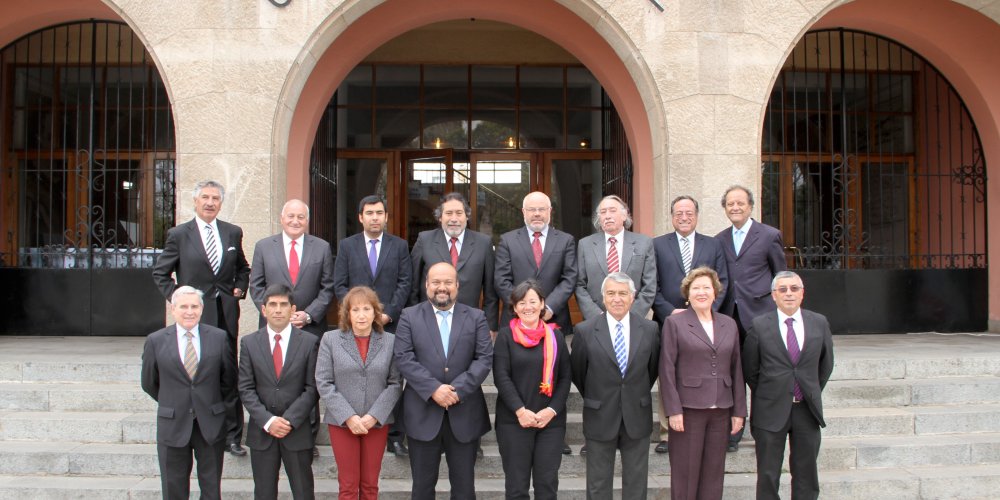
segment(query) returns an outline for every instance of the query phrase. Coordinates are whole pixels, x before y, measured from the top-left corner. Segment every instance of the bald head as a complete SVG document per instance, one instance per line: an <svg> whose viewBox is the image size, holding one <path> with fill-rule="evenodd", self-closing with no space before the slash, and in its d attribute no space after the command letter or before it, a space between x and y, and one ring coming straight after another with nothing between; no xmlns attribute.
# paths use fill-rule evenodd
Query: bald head
<svg viewBox="0 0 1000 500"><path fill-rule="evenodd" d="M551 202L548 196L541 192L536 191L525 196L522 205L522 211L525 223L532 232L539 232L544 230L550 224L551 216Z"/></svg>
<svg viewBox="0 0 1000 500"><path fill-rule="evenodd" d="M285 203L281 212L280 220L283 231L290 239L297 239L307 231L309 222L309 210L307 205L299 199L292 199Z"/></svg>

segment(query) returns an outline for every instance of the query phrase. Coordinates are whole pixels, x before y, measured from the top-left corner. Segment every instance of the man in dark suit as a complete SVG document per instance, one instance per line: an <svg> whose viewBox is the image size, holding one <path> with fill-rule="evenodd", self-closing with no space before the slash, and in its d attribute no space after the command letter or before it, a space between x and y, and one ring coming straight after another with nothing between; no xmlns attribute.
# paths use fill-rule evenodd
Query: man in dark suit
<svg viewBox="0 0 1000 500"><path fill-rule="evenodd" d="M601 287L606 312L576 325L571 351L572 378L583 399L583 429L587 450L587 498L608 499L612 497L615 455L620 450L622 465L622 498L626 500L645 499L647 495L649 440L652 429L652 401L650 393L658 374L660 336L656 324L629 310L635 299L636 289L632 279L623 272L608 273Z"/></svg>
<svg viewBox="0 0 1000 500"><path fill-rule="evenodd" d="M259 240L255 246L250 277L250 296L259 310L265 305L265 290L272 285L278 284L288 287L292 292L292 302L296 309L291 318L291 325L320 338L327 329L327 311L334 297L334 259L329 243L317 237L307 234L310 215L308 205L294 198L284 205L280 218L282 233ZM266 325L266 318L262 314L259 327ZM293 263L291 256L297 257Z"/></svg>
<svg viewBox="0 0 1000 500"><path fill-rule="evenodd" d="M495 277L494 282L497 294L503 303L500 327L507 326L512 317L510 299L511 292L519 284L529 279L535 279L545 295L546 310L542 319L557 324L564 335L572 335L572 325L570 317L568 303L574 292L577 278L575 241L572 236L550 226L552 209L549 197L542 192L534 192L525 196L522 205L525 226L508 232L502 235L496 251Z"/></svg>
<svg viewBox="0 0 1000 500"><path fill-rule="evenodd" d="M422 279L430 267L439 262L447 262L457 269L460 284L457 302L475 308L480 308L485 312L491 334L495 337L498 326L498 299L494 284L494 269L495 261L492 240L488 235L467 229L468 220L471 215L471 207L460 193L449 193L442 197L441 202L434 212L434 216L441 223L441 228L421 232L411 252L412 272L415 281L409 303L413 305L427 300Z"/></svg>
<svg viewBox="0 0 1000 500"><path fill-rule="evenodd" d="M279 468L283 462L293 496L297 500L314 498L314 482L312 468L315 430L319 425L314 409L318 400L315 378L318 337L293 326L296 308L292 302L293 292L283 284L272 284L262 293L264 305L260 309L267 322L266 326L242 339L238 386L242 401L250 415L247 431L247 445L251 450L251 464L255 486L255 499L277 499Z"/></svg>
<svg viewBox="0 0 1000 500"><path fill-rule="evenodd" d="M661 326L667 317L687 309L687 299L681 295L680 288L681 281L691 269L706 266L716 271L723 286L723 290L713 305L713 310L718 310L725 297L725 291L728 285L728 277L725 253L720 242L716 239L696 232L699 213L699 204L691 196L683 195L676 198L671 205L671 215L674 232L665 234L653 239L654 250L657 264L657 293L654 299L654 318Z"/></svg>
<svg viewBox="0 0 1000 500"><path fill-rule="evenodd" d="M396 363L405 381L403 414L410 441L412 484L412 499L429 500L434 498L442 449L448 464L452 499L475 499L474 470L479 439L491 428L484 394L481 385L492 368L493 347L486 318L482 311L457 302L460 287L458 273L449 263L437 263L428 269L425 286L429 300L404 310L396 336L394 347Z"/></svg>
<svg viewBox="0 0 1000 500"><path fill-rule="evenodd" d="M173 500L188 499L190 495L189 481L193 463L192 452L197 461L199 487L202 499L220 499L227 407L236 403L236 370L227 340L226 332L210 325L199 323L203 312L202 292L190 286L180 286L171 295L170 309L176 323L147 336L142 355L141 386L157 403L157 452L160 469L162 498Z"/></svg>
<svg viewBox="0 0 1000 500"><path fill-rule="evenodd" d="M821 439L820 427L825 427L821 394L832 373L834 361L832 336L827 319L823 315L800 308L804 295L802 279L791 271L781 271L772 281L772 297L778 307L755 318L747 336L742 355L744 377L751 390L751 432L754 438L757 463L757 479L756 494L758 499L777 499L786 438L791 448L789 462L792 499L815 499L819 497L817 461Z"/></svg>
<svg viewBox="0 0 1000 500"><path fill-rule="evenodd" d="M198 182L193 191L196 217L169 230L164 247L153 268L153 279L167 301L178 286L189 285L203 292L204 298L203 322L226 331L233 363L235 367L240 308L239 300L243 298L248 287L250 269L242 247L242 228L216 219L223 203L225 191L221 184L211 180ZM243 407L238 403L233 405L227 418L227 449L235 456L245 456L246 452L241 446L243 427Z"/></svg>
<svg viewBox="0 0 1000 500"><path fill-rule="evenodd" d="M741 346L745 343L746 333L756 316L772 311L775 307L770 290L771 281L775 274L787 269L780 230L754 220L750 218L754 205L754 199L750 190L742 186L735 185L728 188L722 198L722 205L732 226L715 235L722 245L726 257L729 282L720 311L736 320L739 329ZM738 433L729 437L728 452L736 452L744 431Z"/></svg>
<svg viewBox="0 0 1000 500"><path fill-rule="evenodd" d="M385 331L394 332L403 309L410 296L412 266L406 241L385 231L387 216L385 201L375 194L360 199L358 217L363 228L362 232L346 238L340 242L334 268L334 288L338 301L342 300L354 286L368 286L374 290L383 306L383 314L379 320ZM397 422L390 427L387 450L398 456L408 456L408 451L405 445L405 425L400 425L398 416L401 410L396 409Z"/></svg>
<svg viewBox="0 0 1000 500"><path fill-rule="evenodd" d="M728 283L726 260L724 251L718 240L696 232L699 213L699 203L693 198L685 194L674 199L671 205L671 219L675 232L662 235L653 239L654 252L656 257L657 281L657 290L653 305L654 317L661 329L667 317L687 310L687 298L682 296L680 286L683 279L691 270L702 266L706 266L716 271L723 288L713 305L713 310L717 310L723 301ZM658 453L668 453L667 439L668 434L666 418L658 409L660 425L660 442L654 450Z"/></svg>
<svg viewBox="0 0 1000 500"><path fill-rule="evenodd" d="M597 232L580 240L578 247L578 276L576 290L576 298L584 319L600 316L605 311L601 291L604 278L611 272L621 271L629 276L638 289L631 311L644 318L652 307L656 292L657 280L656 262L651 237L626 230L632 226L632 220L627 206L619 197L612 195L603 198L595 211L593 223Z"/></svg>

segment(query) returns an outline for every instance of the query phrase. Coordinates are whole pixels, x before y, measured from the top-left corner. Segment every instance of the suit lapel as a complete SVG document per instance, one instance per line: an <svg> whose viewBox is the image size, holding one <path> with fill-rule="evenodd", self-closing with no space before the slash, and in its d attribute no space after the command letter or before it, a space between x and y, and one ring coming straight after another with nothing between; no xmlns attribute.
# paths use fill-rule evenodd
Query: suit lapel
<svg viewBox="0 0 1000 500"><path fill-rule="evenodd" d="M594 259L600 266L604 276L608 274L607 254L605 250L606 244L605 236L603 232L599 232L595 236L593 243L593 249ZM624 267L620 265L619 268Z"/></svg>
<svg viewBox="0 0 1000 500"><path fill-rule="evenodd" d="M177 325L175 324L168 327L163 331L164 335L167 339L166 344L169 348L169 352L168 356L173 360L175 365L184 376L188 376L183 360L178 349L178 345L176 336L177 334Z"/></svg>
<svg viewBox="0 0 1000 500"><path fill-rule="evenodd" d="M449 244L449 238L445 232L441 229L437 229L434 233L434 237L432 239L432 246L437 251L440 261L443 262L451 263L450 249Z"/></svg>
<svg viewBox="0 0 1000 500"><path fill-rule="evenodd" d="M308 235L303 235L300 246L301 255L300 256L300 271L305 268L315 249L313 244L308 244L310 236Z"/></svg>
<svg viewBox="0 0 1000 500"><path fill-rule="evenodd" d="M381 250L378 254L376 266L376 271L372 277L373 283L377 275L378 276L381 272L389 256L388 254L393 251L392 247L388 242L387 233L383 232L380 238L380 242ZM362 247L366 262L367 260L367 237L362 237Z"/></svg>
<svg viewBox="0 0 1000 500"><path fill-rule="evenodd" d="M698 264L703 261L702 258L704 251L704 236L700 234L695 232L693 233L694 239L694 246L692 254L692 270L700 265Z"/></svg>
<svg viewBox="0 0 1000 500"><path fill-rule="evenodd" d="M692 309L688 309L683 313L688 323L689 333L703 342L712 349L715 351L716 347L708 336L698 317L696 312ZM717 335L719 332L713 332Z"/></svg>
<svg viewBox="0 0 1000 500"><path fill-rule="evenodd" d="M458 264L456 270L460 271L465 265L474 251L475 241L471 236L470 231L466 229L462 246L459 252ZM450 263L450 251L449 253L448 261Z"/></svg>
<svg viewBox="0 0 1000 500"><path fill-rule="evenodd" d="M227 250L231 246L230 243L231 232L228 226L220 221L216 220L216 224L218 228L219 236L221 247L219 250L220 255L219 264L220 272L225 267Z"/></svg>
<svg viewBox="0 0 1000 500"><path fill-rule="evenodd" d="M822 346L822 336L817 334L818 328L812 318L806 315L803 310L802 316L805 330L804 329L803 341L804 345L799 347L801 348L799 362L801 363L807 354L811 356L813 355L814 351Z"/></svg>
<svg viewBox="0 0 1000 500"><path fill-rule="evenodd" d="M556 243L560 236L559 232L550 226L549 225L548 233L545 244L543 248L542 265L539 269L545 265L557 248L561 248L558 243ZM533 253L530 252L530 245L529 247L529 254L533 256ZM528 232L525 228L525 234Z"/></svg>
<svg viewBox="0 0 1000 500"><path fill-rule="evenodd" d="M367 366L367 359L373 359L383 347L384 333L380 333L373 330L370 337L368 350L365 363ZM360 359L360 352L357 353Z"/></svg>
<svg viewBox="0 0 1000 500"><path fill-rule="evenodd" d="M667 245L670 253L674 258L674 260L682 274L684 274L683 261L679 248L680 242L680 235L675 232L671 233L672 237L667 239ZM693 257L691 262L694 262Z"/></svg>
<svg viewBox="0 0 1000 500"><path fill-rule="evenodd" d="M438 321L439 318L436 313L437 310L429 302L425 302L424 313L426 331L433 337L432 342L436 347L440 356L446 363L447 359L445 353L446 348L442 343ZM451 330L454 331L455 320L456 319L452 318Z"/></svg>
<svg viewBox="0 0 1000 500"><path fill-rule="evenodd" d="M635 244L635 239L634 234L628 231L624 231L622 235L622 241L623 239L621 255L619 256L620 262L619 270L623 272L628 269L633 253L634 253L633 248Z"/></svg>
<svg viewBox="0 0 1000 500"><path fill-rule="evenodd" d="M357 341L353 337L353 332L341 332L339 343L341 347L355 363L364 368L365 363L361 360L360 352L357 345Z"/></svg>
<svg viewBox="0 0 1000 500"><path fill-rule="evenodd" d="M200 225L197 219L192 219L189 223L188 227L189 235L192 245L198 250L194 250L202 257L205 267L211 272L212 268L210 263L202 236ZM220 263L220 270L221 268L221 261Z"/></svg>
<svg viewBox="0 0 1000 500"><path fill-rule="evenodd" d="M645 342L645 332L640 328L640 324L638 320L639 316L629 312L629 321L630 335L629 350L626 369L626 374L627 376L633 363L637 358L641 348L642 348L641 344Z"/></svg>
<svg viewBox="0 0 1000 500"><path fill-rule="evenodd" d="M735 252L734 241L732 235L733 226L731 226L717 235L717 239L721 242L727 257L728 261L735 261L738 257Z"/></svg>
<svg viewBox="0 0 1000 500"><path fill-rule="evenodd" d="M515 244L519 247L521 254L529 256L529 262L535 270L536 276L539 269L534 260L534 253L530 241L533 241L533 235L529 234L526 227L521 227L514 236ZM547 253L543 248L543 255L542 262L544 263ZM549 244L551 241L551 236L553 231L550 227L549 232ZM551 245L545 245L545 248L551 248Z"/></svg>
<svg viewBox="0 0 1000 500"><path fill-rule="evenodd" d="M597 323L594 334L596 338L597 342L610 358L614 366L618 366L617 358L615 354L613 345L611 339L611 335L607 321L607 313L603 313L600 317L601 318Z"/></svg>
<svg viewBox="0 0 1000 500"><path fill-rule="evenodd" d="M281 267L282 271L281 272L286 281L285 284L291 288L295 288L292 284L290 274L288 268L288 260L285 256L283 245L283 238L280 233L272 239L271 249L273 261L282 263Z"/></svg>
<svg viewBox="0 0 1000 500"><path fill-rule="evenodd" d="M468 318L465 310L458 307L458 304L456 304L450 327L449 344L447 347L448 356L451 356L458 341L458 333L464 331L461 327Z"/></svg>
<svg viewBox="0 0 1000 500"><path fill-rule="evenodd" d="M758 239L760 233L759 222L754 220L750 228L744 238L744 240L740 250L739 257L745 254L750 246Z"/></svg>
<svg viewBox="0 0 1000 500"><path fill-rule="evenodd" d="M267 331L267 327L262 328L264 329L259 330L260 334L257 339L256 346L261 357L264 361L265 369L270 380L277 384L278 380L273 359L273 352L271 348L269 335ZM289 359L287 355L285 359Z"/></svg>
<svg viewBox="0 0 1000 500"><path fill-rule="evenodd" d="M204 377L207 370L201 369L206 366L203 362L206 358L213 356L221 356L221 352L216 348L220 346L206 340L207 338L204 334L203 328L201 324L199 324L199 331L201 351L197 370L193 382L196 382ZM183 369L183 361L182 363L182 371Z"/></svg>
<svg viewBox="0 0 1000 500"><path fill-rule="evenodd" d="M293 365L298 358L302 345L302 341L301 336L304 332L292 326L292 333L290 336L286 353L285 351L282 373L285 373L285 369Z"/></svg>

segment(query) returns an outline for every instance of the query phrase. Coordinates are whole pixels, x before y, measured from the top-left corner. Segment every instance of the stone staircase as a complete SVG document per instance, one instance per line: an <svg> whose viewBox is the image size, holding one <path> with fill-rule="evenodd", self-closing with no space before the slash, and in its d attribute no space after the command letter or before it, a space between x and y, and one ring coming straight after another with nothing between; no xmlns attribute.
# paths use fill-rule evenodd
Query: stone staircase
<svg viewBox="0 0 1000 500"><path fill-rule="evenodd" d="M1000 336L919 334L835 337L836 366L824 396L828 416L820 457L822 498L996 498L1000 489L1000 341ZM155 405L137 386L142 338L22 338L0 337L0 498L158 499L160 495L155 444ZM559 498L584 498L585 462L577 453L582 442L581 401L574 388L569 405L568 439L575 454L563 458ZM728 455L725 498L754 498L755 465L752 441L744 441L739 452ZM493 433L484 438L485 457L477 465L477 488L481 498L503 498L503 472ZM248 457L236 458L226 455L223 486L224 498L252 498L253 485ZM409 463L388 454L383 460L381 488L383 498L409 498ZM337 489L336 469L325 431L320 433L320 456L314 465L318 498L331 498ZM654 454L650 443L650 498L669 498L669 466L667 456ZM497 398L490 379L485 388L491 410ZM445 464L438 489L447 491ZM286 483L280 484L284 498L291 498Z"/></svg>

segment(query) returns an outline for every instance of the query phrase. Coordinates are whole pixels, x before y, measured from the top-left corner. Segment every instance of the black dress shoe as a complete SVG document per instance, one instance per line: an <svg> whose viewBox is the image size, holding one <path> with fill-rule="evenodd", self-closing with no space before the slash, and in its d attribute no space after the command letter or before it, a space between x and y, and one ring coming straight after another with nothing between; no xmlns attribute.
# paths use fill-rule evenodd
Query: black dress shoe
<svg viewBox="0 0 1000 500"><path fill-rule="evenodd" d="M484 456L484 452L482 447L480 445L477 449L476 457L478 461L478 459L482 459Z"/></svg>
<svg viewBox="0 0 1000 500"><path fill-rule="evenodd" d="M227 447L227 451L234 456L240 457L248 455L246 451L239 443L232 443Z"/></svg>
<svg viewBox="0 0 1000 500"><path fill-rule="evenodd" d="M572 454L572 450L570 446L568 444L564 443L562 451L563 456L564 455L570 455Z"/></svg>
<svg viewBox="0 0 1000 500"><path fill-rule="evenodd" d="M583 456L587 454L586 445L583 445L580 450L580 455Z"/></svg>
<svg viewBox="0 0 1000 500"><path fill-rule="evenodd" d="M400 441L387 441L387 451L393 454L398 457L408 457L408 450L404 443Z"/></svg>
<svg viewBox="0 0 1000 500"><path fill-rule="evenodd" d="M661 441L656 445L655 450L655 452L659 454L663 454L668 453L669 449L667 441Z"/></svg>
<svg viewBox="0 0 1000 500"><path fill-rule="evenodd" d="M732 453L737 452L739 448L739 444L730 442L727 447L727 451L728 453Z"/></svg>

